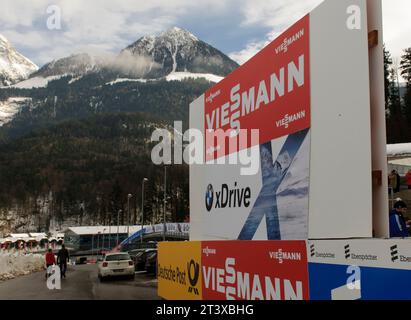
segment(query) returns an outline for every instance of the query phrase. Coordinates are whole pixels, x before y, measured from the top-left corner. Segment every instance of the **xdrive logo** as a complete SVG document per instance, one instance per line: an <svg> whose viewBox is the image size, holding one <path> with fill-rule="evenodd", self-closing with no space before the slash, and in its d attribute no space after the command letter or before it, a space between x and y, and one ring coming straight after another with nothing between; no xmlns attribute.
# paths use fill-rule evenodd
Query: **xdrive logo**
<svg viewBox="0 0 411 320"><path fill-rule="evenodd" d="M345 252L345 258L348 259L349 259L351 254L350 253L350 246L349 244L344 246Z"/></svg>
<svg viewBox="0 0 411 320"><path fill-rule="evenodd" d="M210 212L214 206L215 209L222 208L235 208L246 207L246 208L250 206L251 190L249 187L243 188L239 188L235 181L234 186L231 190L227 184L222 184L220 191L214 191L212 184L208 184L205 196L205 203L207 211ZM215 199L215 206L214 203L214 197Z"/></svg>
<svg viewBox="0 0 411 320"><path fill-rule="evenodd" d="M315 255L315 246L316 245L312 244L310 246L310 253L311 257L314 257Z"/></svg>
<svg viewBox="0 0 411 320"><path fill-rule="evenodd" d="M394 262L398 260L399 259L398 254L398 247L399 246L395 245L391 247L390 246L391 254L391 258L392 262Z"/></svg>

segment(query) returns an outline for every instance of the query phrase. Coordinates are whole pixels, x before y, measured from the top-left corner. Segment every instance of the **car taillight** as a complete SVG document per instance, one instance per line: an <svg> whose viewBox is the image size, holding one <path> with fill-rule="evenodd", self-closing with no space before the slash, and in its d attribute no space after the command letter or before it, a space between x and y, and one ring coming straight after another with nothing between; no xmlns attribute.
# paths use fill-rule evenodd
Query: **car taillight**
<svg viewBox="0 0 411 320"><path fill-rule="evenodd" d="M107 262L103 262L102 266L105 267L109 266L108 265L108 263Z"/></svg>
<svg viewBox="0 0 411 320"><path fill-rule="evenodd" d="M134 264L133 261L129 261L129 265L132 266Z"/></svg>

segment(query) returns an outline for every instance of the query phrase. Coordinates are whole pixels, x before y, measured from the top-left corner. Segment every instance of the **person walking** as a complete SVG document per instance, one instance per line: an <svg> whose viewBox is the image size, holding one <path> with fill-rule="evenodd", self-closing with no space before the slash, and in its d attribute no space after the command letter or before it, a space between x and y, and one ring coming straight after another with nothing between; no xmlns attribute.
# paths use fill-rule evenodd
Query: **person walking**
<svg viewBox="0 0 411 320"><path fill-rule="evenodd" d="M49 273L49 267L55 265L56 263L55 257L53 252L52 251L51 247L47 252L45 256L46 266L46 280L51 273Z"/></svg>
<svg viewBox="0 0 411 320"><path fill-rule="evenodd" d="M397 201L394 205L394 207L390 213L389 219L390 233L390 237L393 238L402 238L409 237L409 233L407 229L407 225L411 224L411 220L407 221L405 220L404 215L405 214L407 210L407 206L405 202L403 201Z"/></svg>
<svg viewBox="0 0 411 320"><path fill-rule="evenodd" d="M67 263L68 263L70 256L69 258L69 253L64 244L63 244L61 249L59 250L58 255L57 262L59 265L61 274L61 278L66 278Z"/></svg>
<svg viewBox="0 0 411 320"><path fill-rule="evenodd" d="M406 180L406 184L407 184L409 190L411 190L411 169L410 169L405 176Z"/></svg>
<svg viewBox="0 0 411 320"><path fill-rule="evenodd" d="M396 193L398 183L397 180L398 178L396 173L393 169L388 178L389 178L389 189L392 190L392 193Z"/></svg>

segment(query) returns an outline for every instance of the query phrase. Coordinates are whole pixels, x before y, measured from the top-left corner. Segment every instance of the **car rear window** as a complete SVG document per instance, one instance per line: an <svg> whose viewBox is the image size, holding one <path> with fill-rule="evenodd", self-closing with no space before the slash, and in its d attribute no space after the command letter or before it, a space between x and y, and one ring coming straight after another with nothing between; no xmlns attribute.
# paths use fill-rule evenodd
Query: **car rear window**
<svg viewBox="0 0 411 320"><path fill-rule="evenodd" d="M114 255L110 255L106 257L106 261L115 261L130 260L130 256L127 254L118 254Z"/></svg>

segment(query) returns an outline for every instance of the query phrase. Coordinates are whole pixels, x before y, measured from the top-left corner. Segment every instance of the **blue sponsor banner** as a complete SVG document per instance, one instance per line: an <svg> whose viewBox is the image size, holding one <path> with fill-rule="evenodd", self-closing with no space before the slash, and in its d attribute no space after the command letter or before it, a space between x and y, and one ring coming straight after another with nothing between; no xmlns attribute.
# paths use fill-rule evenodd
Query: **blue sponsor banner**
<svg viewBox="0 0 411 320"><path fill-rule="evenodd" d="M392 269L372 267L356 267L357 273L354 268L347 265L339 265L316 263L309 263L309 272L310 300L350 299L375 300L411 300L411 270ZM353 279L358 279L360 284L359 288L348 288L347 283L354 284Z"/></svg>

